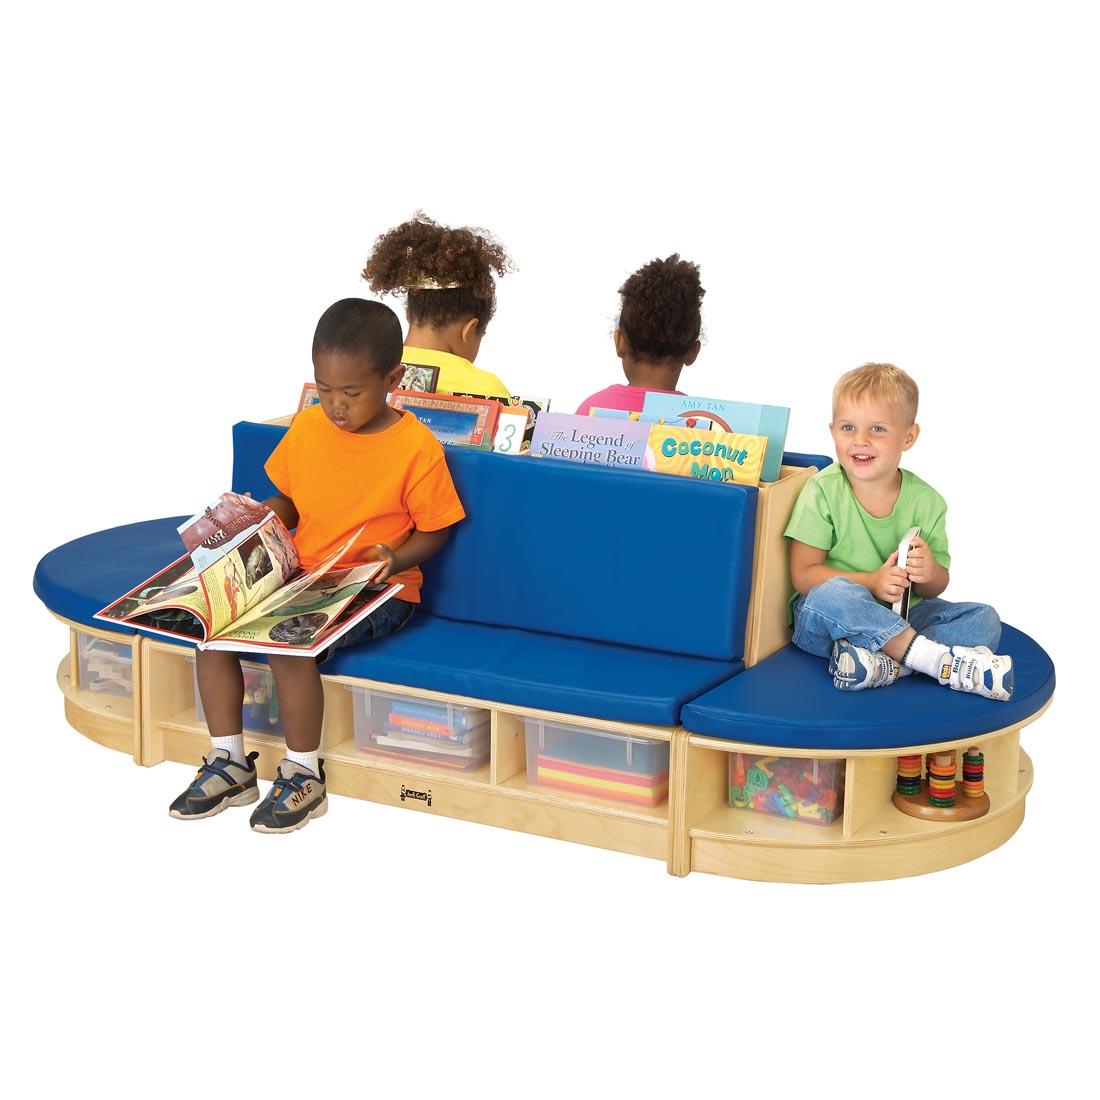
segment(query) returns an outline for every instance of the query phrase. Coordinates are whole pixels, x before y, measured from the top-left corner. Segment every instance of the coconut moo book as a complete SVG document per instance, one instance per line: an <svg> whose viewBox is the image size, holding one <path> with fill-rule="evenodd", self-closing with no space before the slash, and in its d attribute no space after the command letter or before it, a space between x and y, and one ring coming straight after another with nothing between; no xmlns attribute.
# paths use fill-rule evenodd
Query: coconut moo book
<svg viewBox="0 0 1100 1100"><path fill-rule="evenodd" d="M717 482L756 486L761 480L761 470L769 440L762 436L681 427L665 424L650 425L647 453L647 468L655 471Z"/></svg>
<svg viewBox="0 0 1100 1100"><path fill-rule="evenodd" d="M779 477L790 412L790 408L687 395L652 393L646 395L643 407L644 414L656 414L666 422L676 421L709 420L712 427L727 432L766 437L768 442L760 477L762 482L775 482Z"/></svg>

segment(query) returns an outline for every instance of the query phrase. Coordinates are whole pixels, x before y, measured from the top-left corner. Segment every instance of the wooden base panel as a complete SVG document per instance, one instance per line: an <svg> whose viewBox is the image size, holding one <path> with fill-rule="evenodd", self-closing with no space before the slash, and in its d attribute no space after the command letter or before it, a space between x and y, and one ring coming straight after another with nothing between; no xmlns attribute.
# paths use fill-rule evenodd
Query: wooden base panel
<svg viewBox="0 0 1100 1100"><path fill-rule="evenodd" d="M1024 818L1024 803L1022 798L1008 813L981 820L979 825L951 836L933 834L880 844L854 844L777 847L696 838L692 846L691 869L725 876L759 881L818 884L883 880L915 876L952 867L972 860L1003 844L1018 828Z"/></svg>
<svg viewBox="0 0 1100 1100"><path fill-rule="evenodd" d="M140 723L135 716L133 700L120 696L85 691L73 677L69 657L60 663L57 675L57 681L64 697L64 712L68 724L84 736L102 746L132 756L136 761L140 755Z"/></svg>
<svg viewBox="0 0 1100 1100"><path fill-rule="evenodd" d="M760 881L814 883L868 881L918 875L968 862L1002 844L1019 828L1033 776L1031 762L1019 746L1020 729L1043 711L1014 726L944 747L977 744L985 754L986 794L981 801L960 797L954 813L924 805L919 813L896 803L896 759L902 750L783 750L780 755L845 761L844 813L826 827L728 806L730 752L776 755L776 749L703 737L672 727L632 726L363 681L353 683L419 699L487 708L491 716L490 759L468 773L357 752L349 680L326 677L322 747L329 792L408 810L464 820L664 861L670 874L682 876L694 871ZM71 624L71 654L61 662L57 677L69 723L88 738L150 767L165 759L196 766L209 748L209 733L196 717L192 671L183 649L160 642L94 632L115 642L133 644L134 699L83 690L76 680L77 625ZM542 717L594 730L670 741L669 798L656 807L641 807L527 783L524 717ZM259 776L270 780L286 750L282 739L244 731L247 751L257 751Z"/></svg>

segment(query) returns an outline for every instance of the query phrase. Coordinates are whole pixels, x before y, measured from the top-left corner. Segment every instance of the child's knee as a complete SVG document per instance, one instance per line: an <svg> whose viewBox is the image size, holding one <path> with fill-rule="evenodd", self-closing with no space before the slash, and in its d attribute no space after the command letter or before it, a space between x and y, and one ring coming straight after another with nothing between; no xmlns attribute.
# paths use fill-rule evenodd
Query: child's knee
<svg viewBox="0 0 1100 1100"><path fill-rule="evenodd" d="M805 597L805 605L813 610L822 605L828 605L833 603L837 600L850 600L867 594L867 590L857 583L845 577L838 576L829 579L813 587Z"/></svg>
<svg viewBox="0 0 1100 1100"><path fill-rule="evenodd" d="M993 607L983 604L976 604L973 611L972 624L976 638L975 645L984 645L995 651L1000 641L1002 626L999 615Z"/></svg>

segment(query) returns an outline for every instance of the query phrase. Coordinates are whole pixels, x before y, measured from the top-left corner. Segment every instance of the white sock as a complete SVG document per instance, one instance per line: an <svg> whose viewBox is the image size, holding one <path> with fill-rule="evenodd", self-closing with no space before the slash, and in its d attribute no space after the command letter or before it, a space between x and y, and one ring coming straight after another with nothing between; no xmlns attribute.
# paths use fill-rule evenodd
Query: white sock
<svg viewBox="0 0 1100 1100"><path fill-rule="evenodd" d="M212 749L220 748L226 750L233 761L242 765L246 763L246 756L244 746L243 733L224 737L211 737Z"/></svg>
<svg viewBox="0 0 1100 1100"><path fill-rule="evenodd" d="M307 752L299 752L288 748L286 754L286 758L291 761L298 763L307 768L315 775L319 777L319 749Z"/></svg>
<svg viewBox="0 0 1100 1100"><path fill-rule="evenodd" d="M921 672L937 680L941 680L941 670L945 662L950 665L950 649L941 643L937 643L918 633L914 638L904 658L903 664L916 671Z"/></svg>

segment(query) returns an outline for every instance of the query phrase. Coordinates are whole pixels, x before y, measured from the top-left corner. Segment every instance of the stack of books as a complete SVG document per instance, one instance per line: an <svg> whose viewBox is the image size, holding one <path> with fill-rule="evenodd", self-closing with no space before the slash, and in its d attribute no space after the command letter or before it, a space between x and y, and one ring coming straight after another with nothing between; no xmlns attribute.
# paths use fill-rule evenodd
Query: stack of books
<svg viewBox="0 0 1100 1100"><path fill-rule="evenodd" d="M419 700L392 699L380 728L371 731L365 750L418 763L429 763L458 770L469 770L481 766L488 760L490 748L490 716L487 710Z"/></svg>

